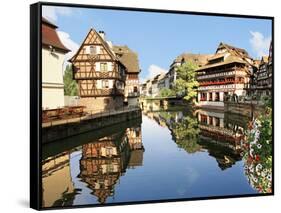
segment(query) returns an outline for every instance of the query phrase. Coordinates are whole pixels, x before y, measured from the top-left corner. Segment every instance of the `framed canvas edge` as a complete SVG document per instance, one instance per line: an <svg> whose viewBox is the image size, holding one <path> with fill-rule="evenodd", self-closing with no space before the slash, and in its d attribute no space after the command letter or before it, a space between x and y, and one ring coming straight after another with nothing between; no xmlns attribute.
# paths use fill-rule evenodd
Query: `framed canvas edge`
<svg viewBox="0 0 281 213"><path fill-rule="evenodd" d="M30 85L30 208L38 210L51 210L81 208L95 207L114 206L126 205L147 204L173 202L194 201L235 198L243 198L258 197L273 196L275 193L275 175L274 171L275 169L274 156L275 152L274 147L274 107L275 65L274 30L274 16L247 15L241 14L229 14L209 12L200 12L176 10L140 8L118 6L96 5L69 3L43 2L38 2L30 5ZM246 18L271 20L272 32L272 81L272 147L272 193L254 194L249 194L203 197L172 199L151 200L145 201L122 202L103 204L90 204L69 206L57 207L42 207L42 180L41 161L42 153L41 138L42 134L41 129L42 87L42 72L41 31L42 6L51 6L72 7L81 8L104 9L127 11L145 12L164 13L179 14L196 15L213 16L239 18Z"/></svg>

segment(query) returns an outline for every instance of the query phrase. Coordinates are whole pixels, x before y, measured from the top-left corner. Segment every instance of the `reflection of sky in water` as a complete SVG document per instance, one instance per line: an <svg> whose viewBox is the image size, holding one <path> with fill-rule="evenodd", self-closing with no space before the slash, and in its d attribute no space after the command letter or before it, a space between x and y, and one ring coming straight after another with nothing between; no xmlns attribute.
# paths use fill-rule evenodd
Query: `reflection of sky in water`
<svg viewBox="0 0 281 213"><path fill-rule="evenodd" d="M222 171L219 167L217 162L214 157L209 156L208 152L198 152L190 154L184 150L177 147L177 144L172 141L171 131L167 128L159 126L156 122L143 116L142 131L142 140L145 150L143 160L143 165L134 169L127 169L125 174L121 176L114 188L114 195L107 198L107 202L124 202L150 200L183 198L211 196L230 195L249 194L256 193L248 183L243 171L243 162L241 161L235 163L232 167ZM81 194L75 196L74 205L81 204L86 204L97 203L96 197L91 194L92 190L88 189L86 184L77 177L79 173L79 161L81 157L81 151L72 152L70 164L71 166L71 176L76 188L82 189Z"/></svg>

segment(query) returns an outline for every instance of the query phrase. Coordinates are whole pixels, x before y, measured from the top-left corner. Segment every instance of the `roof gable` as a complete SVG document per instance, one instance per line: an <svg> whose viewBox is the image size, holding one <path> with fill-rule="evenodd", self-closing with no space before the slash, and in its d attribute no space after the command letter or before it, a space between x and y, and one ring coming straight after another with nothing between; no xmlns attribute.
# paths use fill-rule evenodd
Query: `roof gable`
<svg viewBox="0 0 281 213"><path fill-rule="evenodd" d="M231 45L221 42L218 47L216 51L216 55L218 53L223 53L223 50L225 50L225 51L230 53L230 54L242 57L247 57L249 58L248 52L244 49L235 47Z"/></svg>
<svg viewBox="0 0 281 213"><path fill-rule="evenodd" d="M116 57L114 53L111 49L107 43L100 35L100 34L95 31L95 29L91 28L84 40L75 54L69 61L72 62L74 62L77 58L79 55L83 55L85 54L83 48L84 46L93 45L99 45L103 46L108 55L110 56L112 60L116 60Z"/></svg>

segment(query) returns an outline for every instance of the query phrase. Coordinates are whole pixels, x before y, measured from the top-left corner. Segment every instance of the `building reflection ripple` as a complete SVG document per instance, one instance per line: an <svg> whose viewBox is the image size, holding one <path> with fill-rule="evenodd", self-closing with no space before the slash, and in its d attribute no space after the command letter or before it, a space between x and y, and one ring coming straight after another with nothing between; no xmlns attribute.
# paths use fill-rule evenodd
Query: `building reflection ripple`
<svg viewBox="0 0 281 213"><path fill-rule="evenodd" d="M143 147L141 137L141 126L137 127L132 127L128 128L123 132L113 135L105 137L91 143L86 144L82 146L82 156L80 160L80 172L79 176L83 182L87 183L88 187L92 190L92 194L98 198L98 202L102 204L106 202L106 199L110 196L114 197L114 188L121 176L125 174L127 168L134 168L142 165L144 148Z"/></svg>

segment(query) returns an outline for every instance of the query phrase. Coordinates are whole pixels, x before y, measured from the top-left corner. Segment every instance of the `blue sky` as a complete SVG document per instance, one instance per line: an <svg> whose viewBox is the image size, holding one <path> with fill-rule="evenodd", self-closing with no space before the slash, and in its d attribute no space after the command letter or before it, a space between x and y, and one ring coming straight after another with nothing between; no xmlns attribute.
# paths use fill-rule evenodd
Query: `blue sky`
<svg viewBox="0 0 281 213"><path fill-rule="evenodd" d="M222 41L241 48L245 48L253 58L258 58L264 54L268 54L268 48L271 37L271 20L206 16L143 12L125 11L94 9L75 8L57 7L43 6L43 16L57 24L60 37L64 44L74 51L82 42L91 27L97 30L102 30L106 32L106 39L111 41L117 45L126 45L138 53L140 64L142 71L140 76L143 80L162 71L168 70L169 66L175 57L183 52L204 53L210 54L215 52L217 45Z"/></svg>

